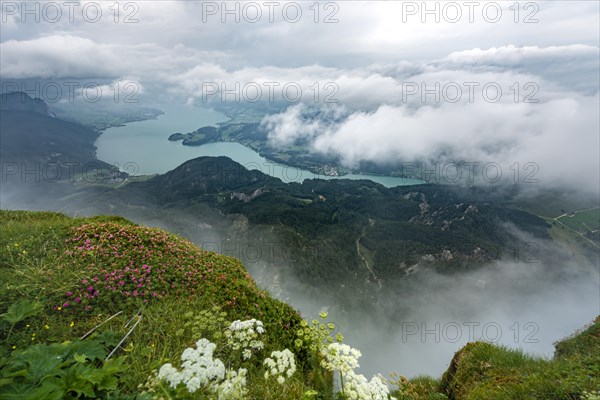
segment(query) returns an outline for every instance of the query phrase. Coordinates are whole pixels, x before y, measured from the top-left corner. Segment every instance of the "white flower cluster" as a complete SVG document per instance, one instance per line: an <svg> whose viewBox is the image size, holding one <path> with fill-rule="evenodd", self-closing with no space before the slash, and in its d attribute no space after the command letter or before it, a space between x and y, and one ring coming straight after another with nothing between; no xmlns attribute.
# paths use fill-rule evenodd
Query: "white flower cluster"
<svg viewBox="0 0 600 400"><path fill-rule="evenodd" d="M381 376L376 376L369 382L364 375L355 373L354 369L359 367L358 359L361 355L360 351L342 343L330 343L322 352L323 359L321 362L321 366L331 371L340 371L343 381L343 389L347 398L351 400L388 400L389 396L389 389Z"/></svg>
<svg viewBox="0 0 600 400"><path fill-rule="evenodd" d="M218 359L213 359L213 353L216 345L204 338L196 341L196 349L190 348L185 349L181 356L182 362L182 371L178 370L169 363L163 365L159 370L158 377L169 382L170 386L174 388L181 383L185 384L189 392L192 393L215 380L220 380L224 378L225 372L225 368L223 362Z"/></svg>
<svg viewBox="0 0 600 400"><path fill-rule="evenodd" d="M238 371L232 370L228 370L226 373L225 380L217 386L216 385L215 391L218 395L218 400L235 400L244 399L248 393L246 387L246 378L247 370L241 367Z"/></svg>
<svg viewBox="0 0 600 400"><path fill-rule="evenodd" d="M332 371L337 370L343 373L347 372L359 367L358 360L362 356L360 351L342 343L330 343L324 350L323 355L323 359L321 362L322 367Z"/></svg>
<svg viewBox="0 0 600 400"><path fill-rule="evenodd" d="M242 356L245 361L250 358L253 351L262 349L264 347L264 343L258 339L259 335L265 332L262 322L254 319L244 321L236 320L228 327L225 333L229 346L234 350L242 350Z"/></svg>
<svg viewBox="0 0 600 400"><path fill-rule="evenodd" d="M388 400L389 396L389 390L383 378L378 375L373 377L370 382L361 374L355 374L352 370L343 375L345 379L344 386L344 392L348 399L353 400Z"/></svg>
<svg viewBox="0 0 600 400"><path fill-rule="evenodd" d="M600 390L599 390L595 392L590 392L584 391L582 394L582 400L600 400Z"/></svg>
<svg viewBox="0 0 600 400"><path fill-rule="evenodd" d="M284 384L286 377L290 378L296 370L296 367L294 355L289 349L285 349L282 351L274 351L270 354L272 358L266 358L263 363L263 364L267 366L267 370L264 375L265 379L267 379L271 376L277 376L277 382L280 384Z"/></svg>

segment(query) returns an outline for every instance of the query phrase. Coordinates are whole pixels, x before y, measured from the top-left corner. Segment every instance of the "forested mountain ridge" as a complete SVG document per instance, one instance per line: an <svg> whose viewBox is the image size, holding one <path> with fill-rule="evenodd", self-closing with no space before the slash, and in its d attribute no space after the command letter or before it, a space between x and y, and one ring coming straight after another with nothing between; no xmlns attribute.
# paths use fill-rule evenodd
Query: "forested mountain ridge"
<svg viewBox="0 0 600 400"><path fill-rule="evenodd" d="M516 209L511 202L520 193L517 187L463 187L434 184L403 186L388 188L371 181L307 179L302 183L287 183L258 171L248 169L226 157L202 157L190 160L169 172L152 177L130 178L123 183L124 174L96 159L93 142L99 133L82 126L35 112L2 110L2 159L11 162L32 162L42 165L73 163L84 166L90 164L105 170L106 174L91 174L97 180L82 180L70 170L62 175L82 185L54 185L56 179L43 179L22 193L23 206L29 208L47 207L47 194L58 202L53 208L88 214L118 213L138 221L150 220L157 225L179 232L198 241L204 241L207 235L223 243L232 241L246 247L267 247L268 255L260 254L259 262L290 270L303 281L317 287L333 283L337 286L371 286L376 290L414 273L421 268L432 268L448 273L477 268L488 262L508 257L517 261L535 261L537 241L549 239L547 222L533 214ZM19 180L21 171L17 170L9 177ZM32 99L25 104L39 104ZM245 256L236 254L246 262Z"/></svg>
<svg viewBox="0 0 600 400"><path fill-rule="evenodd" d="M495 203L481 195L481 189L436 185L431 184L388 188L370 181L340 180L307 180L302 183L287 183L254 170L250 171L227 157L201 157L190 161L167 173L143 182L129 184L119 190L137 205L152 203L164 210L191 211L200 203L242 222L227 232L228 238L256 242L266 241L269 235L263 232L274 233L287 251L282 262L290 264L303 279L314 284L355 280L376 282L380 285L385 281L400 278L415 271L420 266L433 265L447 271L467 269L507 256L528 257L517 252L528 244L518 237L520 232L539 240L548 239L547 224L539 217Z"/></svg>

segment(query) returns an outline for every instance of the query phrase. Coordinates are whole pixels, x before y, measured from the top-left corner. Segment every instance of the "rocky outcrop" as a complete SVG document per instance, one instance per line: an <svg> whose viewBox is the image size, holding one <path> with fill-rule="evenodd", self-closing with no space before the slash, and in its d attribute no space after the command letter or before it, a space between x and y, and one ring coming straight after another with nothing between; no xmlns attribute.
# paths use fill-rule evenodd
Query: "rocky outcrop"
<svg viewBox="0 0 600 400"><path fill-rule="evenodd" d="M263 188L259 188L249 195L242 192L234 192L232 193L230 198L233 199L235 198L243 202L248 202L259 196L264 193L268 191L267 190Z"/></svg>

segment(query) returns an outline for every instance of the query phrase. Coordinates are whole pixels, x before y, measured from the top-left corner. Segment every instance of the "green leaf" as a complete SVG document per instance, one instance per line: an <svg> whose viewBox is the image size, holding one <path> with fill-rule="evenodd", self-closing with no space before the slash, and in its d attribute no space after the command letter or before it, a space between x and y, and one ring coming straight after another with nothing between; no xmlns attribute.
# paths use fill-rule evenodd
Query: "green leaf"
<svg viewBox="0 0 600 400"><path fill-rule="evenodd" d="M120 341L122 337L122 333L111 331L105 331L94 336L94 340L98 342L103 344L107 348L114 348Z"/></svg>
<svg viewBox="0 0 600 400"><path fill-rule="evenodd" d="M74 356L75 361L78 363L85 363L87 358L85 354L80 355L77 353L75 353Z"/></svg>
<svg viewBox="0 0 600 400"><path fill-rule="evenodd" d="M64 399L65 394L61 388L57 385L51 382L42 384L42 386L34 389L27 395L29 396L22 398L25 400L57 400Z"/></svg>
<svg viewBox="0 0 600 400"><path fill-rule="evenodd" d="M126 371L128 369L123 365L125 358L126 357L121 357L114 359L110 359L106 361L105 362L102 368L102 369L107 375L111 375Z"/></svg>
<svg viewBox="0 0 600 400"><path fill-rule="evenodd" d="M22 369L27 369L27 377L36 383L51 374L59 371L59 368L63 362L63 354L64 350L61 345L53 345L49 346L42 344L37 344L29 347L21 352L15 353L12 364L7 370L20 374Z"/></svg>
<svg viewBox="0 0 600 400"><path fill-rule="evenodd" d="M114 376L105 376L104 380L98 385L98 390L100 390L113 391L117 389L118 385L118 379Z"/></svg>
<svg viewBox="0 0 600 400"><path fill-rule="evenodd" d="M79 341L50 344L38 344L32 345L25 349L13 352L11 356L0 371L0 399L39 400L55 400L69 398L95 398L102 396L95 391L115 391L118 386L117 374L125 372L127 368L123 365L126 357L121 357L101 362L107 351L101 343L92 340L83 342ZM87 362L90 360L101 359L96 362Z"/></svg>
<svg viewBox="0 0 600 400"><path fill-rule="evenodd" d="M0 391L3 386L11 385L9 384L13 383L13 379L7 378L3 378L1 379L0 380Z"/></svg>
<svg viewBox="0 0 600 400"><path fill-rule="evenodd" d="M107 354L106 348L102 344L97 341L87 341L75 341L69 345L69 352L67 356L71 354L84 354L90 360L101 360L105 358Z"/></svg>
<svg viewBox="0 0 600 400"><path fill-rule="evenodd" d="M8 308L7 313L2 315L2 319L12 324L15 324L27 318L35 315L42 311L43 305L36 301L32 301L25 299L21 299L14 303Z"/></svg>
<svg viewBox="0 0 600 400"><path fill-rule="evenodd" d="M57 385L51 382L45 383L41 386L34 387L27 384L13 382L13 384L0 388L0 399L5 400L63 400L65 392Z"/></svg>
<svg viewBox="0 0 600 400"><path fill-rule="evenodd" d="M11 373L10 374L8 369L2 371L5 373L2 375L8 378L22 377L27 378L29 377L29 373L27 369L22 369Z"/></svg>
<svg viewBox="0 0 600 400"><path fill-rule="evenodd" d="M77 398L82 396L82 394L89 398L97 398L92 384L80 375L77 371L78 367L86 367L80 364L76 364L76 367L68 369L66 374L59 380L56 380L56 383L61 386L66 393L73 392L77 394Z"/></svg>
<svg viewBox="0 0 600 400"><path fill-rule="evenodd" d="M75 375L79 378L89 382L96 385L102 382L105 377L106 372L91 365L86 365L78 364L75 370Z"/></svg>

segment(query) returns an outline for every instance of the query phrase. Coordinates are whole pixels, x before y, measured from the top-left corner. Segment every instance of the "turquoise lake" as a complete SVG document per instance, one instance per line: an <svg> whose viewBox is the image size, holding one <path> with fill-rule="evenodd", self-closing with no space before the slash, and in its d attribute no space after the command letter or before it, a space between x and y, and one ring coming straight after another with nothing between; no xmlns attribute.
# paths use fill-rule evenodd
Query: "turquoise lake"
<svg viewBox="0 0 600 400"><path fill-rule="evenodd" d="M162 110L164 114L155 119L128 123L122 126L106 129L95 143L98 159L117 166L134 175L159 174L172 170L186 161L201 156L226 156L250 169L255 169L287 182L301 182L307 179L317 178L324 179L368 179L388 187L421 184L422 180L374 175L348 174L341 177L334 177L319 175L309 171L277 163L260 156L257 152L239 143L229 142L210 143L200 146L184 146L179 142L168 142L169 135L176 132L186 133L208 125L213 125L229 120L225 115L212 109L200 108L182 105L157 105L152 107Z"/></svg>

